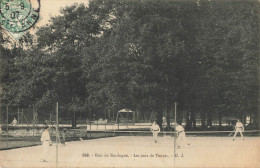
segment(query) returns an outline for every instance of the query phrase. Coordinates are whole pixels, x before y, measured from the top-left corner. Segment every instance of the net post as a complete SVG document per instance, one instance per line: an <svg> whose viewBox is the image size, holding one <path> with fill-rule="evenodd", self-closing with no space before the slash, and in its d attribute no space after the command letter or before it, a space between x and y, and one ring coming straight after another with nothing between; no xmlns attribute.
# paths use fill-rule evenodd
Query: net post
<svg viewBox="0 0 260 168"><path fill-rule="evenodd" d="M176 117L177 107L177 103L175 101L175 124L176 122Z"/></svg>
<svg viewBox="0 0 260 168"><path fill-rule="evenodd" d="M176 154L176 145L177 131L175 127L174 136L174 168L175 168L175 166L176 158L175 160ZM177 107L177 103L175 102L174 118L174 123L176 127L176 115Z"/></svg>
<svg viewBox="0 0 260 168"><path fill-rule="evenodd" d="M33 104L33 110L32 108L33 116L32 124L33 134L33 146L34 144L34 128L35 130L34 125L34 120L35 116L34 118L35 112L35 106Z"/></svg>
<svg viewBox="0 0 260 168"><path fill-rule="evenodd" d="M9 139L8 134L8 114L9 116L8 111L8 105L6 106L7 120L7 149L8 147L8 139L9 141L8 137Z"/></svg>
<svg viewBox="0 0 260 168"><path fill-rule="evenodd" d="M58 101L56 104L56 168L58 168Z"/></svg>

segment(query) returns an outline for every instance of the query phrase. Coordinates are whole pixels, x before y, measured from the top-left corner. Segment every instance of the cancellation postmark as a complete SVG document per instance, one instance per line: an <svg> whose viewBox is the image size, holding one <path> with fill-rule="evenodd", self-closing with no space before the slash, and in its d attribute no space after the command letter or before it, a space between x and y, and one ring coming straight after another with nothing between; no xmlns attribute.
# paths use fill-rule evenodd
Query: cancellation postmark
<svg viewBox="0 0 260 168"><path fill-rule="evenodd" d="M3 28L9 32L14 33L18 33L23 32L31 28L37 21L39 17L40 5L40 0L0 0L0 11L1 15L0 16L1 21L0 23Z"/></svg>

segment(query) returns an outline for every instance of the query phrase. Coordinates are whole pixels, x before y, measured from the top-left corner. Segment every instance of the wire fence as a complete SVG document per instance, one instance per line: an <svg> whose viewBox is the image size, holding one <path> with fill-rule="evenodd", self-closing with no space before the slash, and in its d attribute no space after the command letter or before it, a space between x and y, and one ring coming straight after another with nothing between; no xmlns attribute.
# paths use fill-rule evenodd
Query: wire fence
<svg viewBox="0 0 260 168"><path fill-rule="evenodd" d="M72 118L59 118L58 133L56 130L56 123L54 114L50 112L44 115L38 115L37 110L35 107L25 108L11 107L1 108L3 119L3 121L0 127L0 150L4 150L23 147L32 146L41 144L40 138L42 133L47 125L51 128L49 132L50 132L51 141L55 141L57 135L58 135L60 143L82 139L91 139L95 138L108 137L109 133L102 133L102 131L120 130L129 129L146 129L151 126L151 122L145 123L137 123L121 121L122 123L114 121L110 121L101 119L92 121L86 118L80 118L76 120L77 125L73 130L72 123Z"/></svg>
<svg viewBox="0 0 260 168"><path fill-rule="evenodd" d="M0 129L0 150L4 150L28 146L39 145L41 144L40 139L41 135L44 130L44 126L47 125L51 127L50 132L51 140L55 141L57 135L58 135L60 143L84 139L88 139L108 137L122 135L126 135L132 132L137 135L150 135L149 129L152 124L151 118L145 120L142 118L138 118L134 121L126 119L114 120L109 120L101 118L97 120L90 120L85 116L76 118L77 127L72 127L72 118L68 117L59 117L58 133L56 130L55 110L50 109L43 112L33 106L25 108L8 106L6 107L1 107L1 113L2 123ZM220 129L225 132L214 132L219 130L213 124L213 128L207 128L207 131L213 131L214 134L210 134L210 132L202 132L198 130L202 129L199 127L191 132L187 131L188 135L213 135L217 133L217 135L226 135L227 131L233 131L233 125L225 125ZM174 119L170 119L170 125L168 125L164 119L162 126L160 135L167 135L172 133L174 129ZM257 132L248 132L245 134L252 136L257 135L258 137L259 133ZM127 133L120 132L118 131L131 131ZM147 131L146 133L140 131Z"/></svg>
<svg viewBox="0 0 260 168"><path fill-rule="evenodd" d="M52 141L55 141L57 134L59 139L59 143L65 144L65 142L101 138L116 136L151 136L151 132L149 130L152 124L144 123L139 123L132 125L109 124L103 123L105 124L82 125L73 130L71 126L64 125L60 125L57 133L56 128L50 125L50 130L49 130ZM0 145L0 150L3 150L16 148L30 146L39 145L41 144L40 139L41 135L44 130L44 126L43 124L35 126L23 126L18 124L17 126L3 125L1 126ZM187 136L227 136L235 131L230 129L229 131L186 131ZM158 136L172 135L173 137L174 129L168 130L166 124L161 130ZM260 136L260 130L247 130L244 132L245 136Z"/></svg>
<svg viewBox="0 0 260 168"><path fill-rule="evenodd" d="M59 140L61 143L65 141L70 141L79 140L79 138L88 139L107 137L109 131L120 130L131 129L145 129L149 128L151 124L143 123L145 124L131 125L119 124L95 123L95 125L93 120L89 125L85 124L78 125L75 129L72 129L71 125L63 124L59 124L59 128L57 133L54 123L49 125L51 127L50 131L51 141L55 141L56 137L56 133L59 137ZM2 124L0 131L0 150L16 148L28 146L39 145L41 144L40 140L42 132L44 131L45 124L18 124L14 125L6 124ZM106 131L106 133L101 133Z"/></svg>

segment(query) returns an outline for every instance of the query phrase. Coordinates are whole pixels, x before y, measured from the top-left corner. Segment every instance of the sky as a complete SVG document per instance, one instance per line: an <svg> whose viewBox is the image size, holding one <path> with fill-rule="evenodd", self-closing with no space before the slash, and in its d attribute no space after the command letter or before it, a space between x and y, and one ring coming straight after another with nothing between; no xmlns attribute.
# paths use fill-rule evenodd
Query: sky
<svg viewBox="0 0 260 168"><path fill-rule="evenodd" d="M86 5L87 7L89 0L40 0L40 17L35 25L28 30L31 34L34 34L36 31L35 27L41 27L47 24L48 24L50 19L55 16L60 15L60 10L61 8L65 8L66 6L70 6L76 3L80 4L82 3ZM17 32L15 33L3 30L4 34L8 35L6 36L11 36L14 41L15 41L21 38L26 31L24 32ZM38 0L30 0L31 6L32 4L33 9L38 9L39 7L39 5Z"/></svg>
<svg viewBox="0 0 260 168"><path fill-rule="evenodd" d="M51 17L56 16L60 14L60 12L59 12L61 8L65 8L64 7L73 5L75 3L79 3L77 4L85 3L83 4L88 5L88 0L41 0L40 13L40 19L38 21L37 26L41 26L46 25L49 21Z"/></svg>

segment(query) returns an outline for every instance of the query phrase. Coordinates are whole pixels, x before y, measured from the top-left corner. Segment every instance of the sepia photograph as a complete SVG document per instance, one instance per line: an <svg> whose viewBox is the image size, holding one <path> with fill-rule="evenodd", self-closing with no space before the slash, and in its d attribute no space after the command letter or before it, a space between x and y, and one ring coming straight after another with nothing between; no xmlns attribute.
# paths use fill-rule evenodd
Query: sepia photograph
<svg viewBox="0 0 260 168"><path fill-rule="evenodd" d="M260 0L255 0L0 0L0 168L260 168Z"/></svg>

